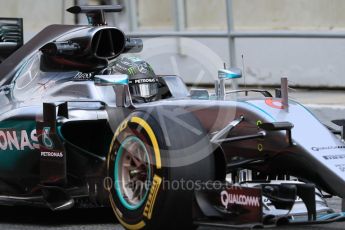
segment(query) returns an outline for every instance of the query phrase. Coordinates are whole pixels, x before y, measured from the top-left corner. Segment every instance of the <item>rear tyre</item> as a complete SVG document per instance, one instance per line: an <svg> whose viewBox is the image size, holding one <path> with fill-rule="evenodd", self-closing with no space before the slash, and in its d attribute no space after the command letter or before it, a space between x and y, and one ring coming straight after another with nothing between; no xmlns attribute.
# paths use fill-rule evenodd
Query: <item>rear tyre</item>
<svg viewBox="0 0 345 230"><path fill-rule="evenodd" d="M192 212L193 206L193 189L198 187L198 183L211 180L215 178L214 159L209 141L199 122L191 114L185 113L180 119L199 130L203 130L200 135L192 134L185 128L173 122L164 123L166 129L163 133L160 125L154 115L141 112L135 112L123 121L115 133L108 156L108 176L114 184L108 188L110 202L114 212L120 223L127 229L194 229ZM193 144L204 152L210 152L207 156L183 165L171 167L172 162L177 159L185 157ZM166 136L170 138L168 147Z"/></svg>

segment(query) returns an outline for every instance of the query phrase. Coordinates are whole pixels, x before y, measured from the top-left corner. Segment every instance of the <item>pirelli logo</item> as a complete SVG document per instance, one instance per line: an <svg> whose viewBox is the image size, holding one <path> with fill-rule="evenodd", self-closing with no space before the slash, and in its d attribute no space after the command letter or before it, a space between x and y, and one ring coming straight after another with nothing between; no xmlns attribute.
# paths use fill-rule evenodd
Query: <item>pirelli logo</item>
<svg viewBox="0 0 345 230"><path fill-rule="evenodd" d="M118 127L114 135L114 137L116 137L127 127L128 123L128 119L125 119Z"/></svg>
<svg viewBox="0 0 345 230"><path fill-rule="evenodd" d="M144 211L143 215L149 219L153 218L152 217L152 214L154 206L159 189L162 182L162 178L156 175L155 175L153 179L152 187L151 188L146 205L144 209Z"/></svg>

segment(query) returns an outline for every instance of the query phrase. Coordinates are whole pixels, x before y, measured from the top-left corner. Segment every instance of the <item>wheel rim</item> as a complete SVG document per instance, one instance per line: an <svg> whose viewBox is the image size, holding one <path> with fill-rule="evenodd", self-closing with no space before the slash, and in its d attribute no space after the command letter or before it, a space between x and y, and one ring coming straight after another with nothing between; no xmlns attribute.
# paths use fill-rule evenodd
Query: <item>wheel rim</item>
<svg viewBox="0 0 345 230"><path fill-rule="evenodd" d="M150 160L148 152L145 145L138 137L134 136L130 136L125 139L121 144L116 156L114 171L115 187L116 191L121 203L128 209L134 210L140 207L145 201L149 191L149 183L151 176Z"/></svg>

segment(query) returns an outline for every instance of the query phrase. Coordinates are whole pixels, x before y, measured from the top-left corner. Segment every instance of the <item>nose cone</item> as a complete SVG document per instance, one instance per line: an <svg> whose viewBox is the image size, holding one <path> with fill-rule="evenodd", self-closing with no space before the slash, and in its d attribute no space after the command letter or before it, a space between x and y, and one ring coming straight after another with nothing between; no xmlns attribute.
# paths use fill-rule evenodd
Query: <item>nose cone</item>
<svg viewBox="0 0 345 230"><path fill-rule="evenodd" d="M278 153L275 162L281 170L283 169L301 178L307 179L313 183L341 197L345 197L345 144L336 136L332 133L307 109L295 101L289 101L289 110L284 110L284 108L274 103L269 103L269 100L254 100L248 102L260 109L260 111L268 115L273 122L289 122L295 126L291 130L294 146L287 149L282 153Z"/></svg>

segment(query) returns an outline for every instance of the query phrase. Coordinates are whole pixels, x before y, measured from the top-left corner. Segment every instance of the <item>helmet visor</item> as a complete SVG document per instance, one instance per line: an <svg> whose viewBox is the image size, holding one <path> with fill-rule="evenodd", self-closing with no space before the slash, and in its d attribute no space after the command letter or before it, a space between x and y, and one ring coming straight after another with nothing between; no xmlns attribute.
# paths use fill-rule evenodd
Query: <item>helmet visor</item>
<svg viewBox="0 0 345 230"><path fill-rule="evenodd" d="M149 98L154 96L157 95L158 91L158 84L156 83L143 83L141 84L134 84L130 86L131 90L131 94L134 98L135 97Z"/></svg>

